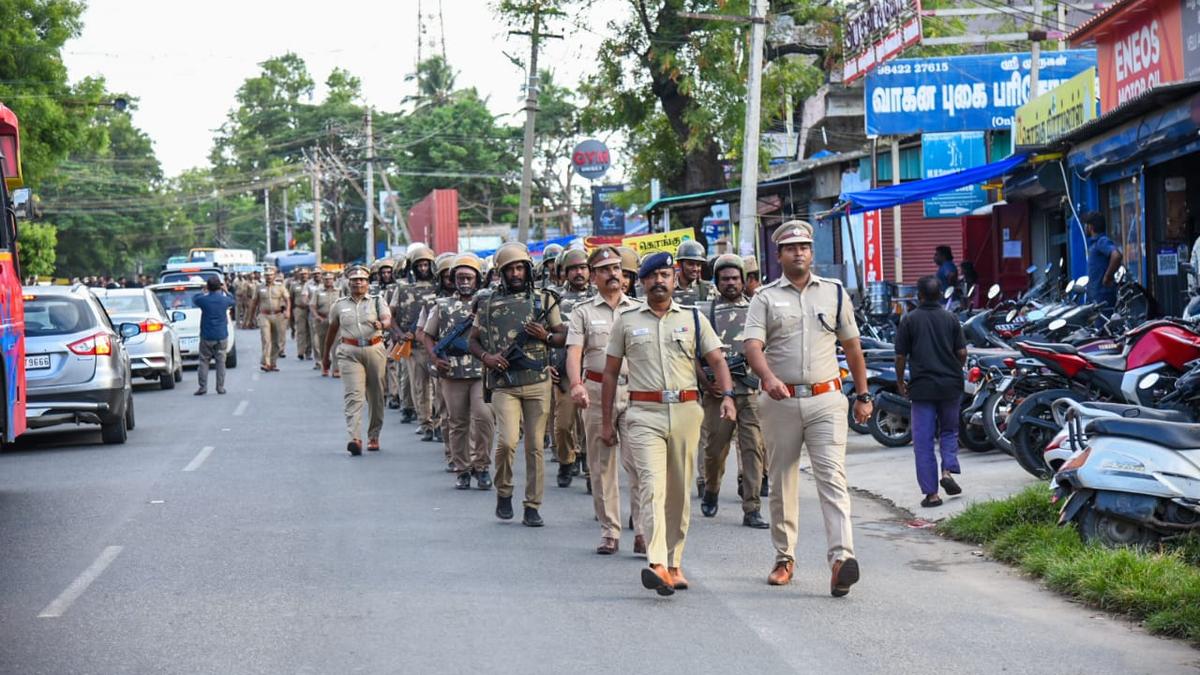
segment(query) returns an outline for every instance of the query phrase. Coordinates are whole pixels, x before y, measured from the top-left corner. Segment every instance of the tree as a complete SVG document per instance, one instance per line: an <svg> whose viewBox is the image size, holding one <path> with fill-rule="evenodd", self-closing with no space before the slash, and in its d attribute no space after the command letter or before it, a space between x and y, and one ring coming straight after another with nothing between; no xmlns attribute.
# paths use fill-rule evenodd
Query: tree
<svg viewBox="0 0 1200 675"><path fill-rule="evenodd" d="M404 77L406 81L416 81L418 94L404 97L404 103L414 103L416 109L447 104L455 91L457 73L441 55L435 55L419 63L415 72Z"/></svg>
<svg viewBox="0 0 1200 675"><path fill-rule="evenodd" d="M36 276L40 277L53 275L55 268L57 237L57 230L53 224L41 222L25 222L20 225L18 235L18 254L21 271L24 276Z"/></svg>

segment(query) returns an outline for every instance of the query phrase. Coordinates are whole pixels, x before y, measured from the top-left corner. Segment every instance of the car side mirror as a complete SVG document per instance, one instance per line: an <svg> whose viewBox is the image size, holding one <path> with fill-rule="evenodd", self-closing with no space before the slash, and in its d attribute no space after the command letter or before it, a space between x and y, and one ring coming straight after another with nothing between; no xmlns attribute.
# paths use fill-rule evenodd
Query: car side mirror
<svg viewBox="0 0 1200 675"><path fill-rule="evenodd" d="M125 322L118 325L119 336L124 340L138 335L143 331L138 323Z"/></svg>
<svg viewBox="0 0 1200 675"><path fill-rule="evenodd" d="M171 314L171 321L175 322L186 321L186 314L181 311L173 311Z"/></svg>

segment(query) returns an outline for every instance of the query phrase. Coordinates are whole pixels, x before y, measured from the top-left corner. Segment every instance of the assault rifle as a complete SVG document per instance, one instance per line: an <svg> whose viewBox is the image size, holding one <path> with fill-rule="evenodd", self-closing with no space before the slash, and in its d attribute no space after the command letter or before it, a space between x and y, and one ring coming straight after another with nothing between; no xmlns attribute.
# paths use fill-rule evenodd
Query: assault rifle
<svg viewBox="0 0 1200 675"><path fill-rule="evenodd" d="M434 355L440 359L470 355L467 336L474 320L474 315L472 314L455 323L450 329L434 346Z"/></svg>
<svg viewBox="0 0 1200 675"><path fill-rule="evenodd" d="M512 372L518 370L540 370L546 367L547 363L530 357L524 348L532 338L527 332L521 331L501 355L508 362L508 368L501 372L508 386L515 386L512 376ZM539 323L545 320L550 310L557 306L559 301L558 295L550 291L545 291L551 296L552 302L548 302L532 319L532 323Z"/></svg>
<svg viewBox="0 0 1200 675"><path fill-rule="evenodd" d="M739 354L729 353L724 357L731 376L735 382L739 382L751 390L757 390L761 388L761 380L751 372L744 356ZM709 366L705 365L702 368L708 382L716 382L715 374Z"/></svg>

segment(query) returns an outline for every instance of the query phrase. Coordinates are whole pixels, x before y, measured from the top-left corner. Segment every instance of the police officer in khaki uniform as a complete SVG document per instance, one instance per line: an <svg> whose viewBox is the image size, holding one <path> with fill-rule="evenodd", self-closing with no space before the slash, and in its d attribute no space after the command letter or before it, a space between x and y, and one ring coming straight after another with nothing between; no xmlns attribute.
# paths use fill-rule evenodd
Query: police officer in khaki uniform
<svg viewBox="0 0 1200 675"><path fill-rule="evenodd" d="M761 275L759 266L755 256L745 256L743 259L746 279L745 284L744 293L747 298L752 298L761 286Z"/></svg>
<svg viewBox="0 0 1200 675"><path fill-rule="evenodd" d="M451 269L456 288L456 295L438 299L418 334L432 358L439 375L439 386L447 408L448 442L451 452L451 464L457 473L456 489L470 489L472 477L479 489L491 489L492 481L489 470L491 462L491 444L495 427L493 409L483 398L482 363L467 350L469 328L454 339L439 353L435 345L465 324L473 323L474 297L482 280L481 261L474 254L466 253L455 257Z"/></svg>
<svg viewBox="0 0 1200 675"><path fill-rule="evenodd" d="M767 448L767 467L774 490L770 496L771 532L776 555L776 563L767 580L772 585L787 585L793 576L799 500L799 464L801 449L807 446L821 507L828 544L827 559L832 568L831 593L836 597L844 596L859 577L859 565L854 557L850 499L845 471L845 447L847 435L847 399L842 393L836 349L840 340L858 393L854 409L855 418L865 423L871 414L872 404L852 303L839 282L812 273L812 226L804 221L794 220L783 223L773 234L783 277L762 287L754 297L747 315L744 342L747 359L762 383L759 405Z"/></svg>
<svg viewBox="0 0 1200 675"><path fill-rule="evenodd" d="M579 432L579 411L571 396L558 387L557 382L553 394L554 424L554 446L558 465L557 486L563 489L571 485L573 477L578 471L576 454L583 454L582 438ZM567 249L560 255L557 266L564 280L564 286L559 303L561 316L569 318L574 308L590 300L595 293L589 281L588 253L580 249ZM562 350L553 350L552 357L553 362L559 362ZM556 373L557 378L566 378L567 373Z"/></svg>
<svg viewBox="0 0 1200 675"><path fill-rule="evenodd" d="M369 409L368 437L367 450L379 451L379 435L382 429L384 412L383 383L386 355L383 345L383 332L391 327L391 312L378 296L369 294L369 270L362 266L353 266L346 273L350 286L350 295L334 302L331 311L330 324L326 334L323 368L328 369L331 361L330 353L335 353L342 375L344 390L344 408L349 439L347 449L351 455L358 456L362 451L361 432L364 401Z"/></svg>
<svg viewBox="0 0 1200 675"><path fill-rule="evenodd" d="M282 284L276 282L276 272L274 267L267 267L264 273L264 283L257 287L251 301L250 313L257 318L257 323L260 330L263 359L261 369L265 372L278 371L277 360L282 353L286 342L286 325L291 310L287 291Z"/></svg>
<svg viewBox="0 0 1200 675"><path fill-rule="evenodd" d="M297 346L297 359L302 360L312 357L314 351L310 334L310 328L308 318L308 302L306 291L310 281L310 271L306 268L299 268L289 289L291 306L292 310L289 319L290 327Z"/></svg>
<svg viewBox="0 0 1200 675"><path fill-rule="evenodd" d="M719 507L718 497L732 438L736 429L740 466L742 471L743 526L766 530L770 526L762 517L760 492L764 461L764 449L757 405L758 383L744 362L743 333L749 302L743 295L743 260L734 254L722 254L715 259L712 266L719 296L699 306L711 323L726 349L726 362L733 376L737 420L725 420L720 417L721 396L715 382L710 382L704 397L704 427L702 431L701 454L705 483L700 512L706 517L715 517Z"/></svg>
<svg viewBox="0 0 1200 675"><path fill-rule="evenodd" d="M674 294L674 300L682 305L691 306L709 299L712 294L711 285L704 281L701 277L706 262L704 246L698 242L690 239L681 242L677 249L675 258L678 265L678 274Z"/></svg>
<svg viewBox="0 0 1200 675"><path fill-rule="evenodd" d="M237 301L236 310L236 325L241 328L246 328L249 324L248 318L251 299L252 298L255 286L244 274L239 274L234 283L235 300Z"/></svg>
<svg viewBox="0 0 1200 675"><path fill-rule="evenodd" d="M416 431L428 439L433 440L433 407L429 356L422 345L414 339L421 310L436 297L438 291L434 266L435 253L425 245L413 250L410 257L414 279L398 293L393 311L396 317L395 341L412 341L411 354L405 364L414 408L420 425Z"/></svg>
<svg viewBox="0 0 1200 675"><path fill-rule="evenodd" d="M556 298L537 290L532 274L532 259L522 242L507 242L495 254L496 267L502 279L502 288L481 297L470 336L470 350L487 368L485 387L490 390L498 428L498 442L495 455L497 499L496 516L502 520L512 519L513 466L516 444L523 428L526 466L526 484L523 525L539 528L544 524L539 512L543 494L544 469L542 442L550 412L551 386L548 361L548 346L562 347L566 331L560 317ZM522 354L513 354L512 345L521 348Z"/></svg>
<svg viewBox="0 0 1200 675"><path fill-rule="evenodd" d="M619 458L615 448L601 441L603 414L599 402L609 340L617 315L640 304L624 294L620 255L613 247L603 246L592 252L588 262L599 294L579 304L570 314L568 324L566 374L570 383L570 397L584 415L586 447L595 513L601 527L601 544L595 551L603 556L618 552L622 525L618 476L618 459L629 477L630 511L634 527L634 554L646 554L643 520L643 492L634 463L627 414L629 398L625 368L619 378L613 412L619 444Z"/></svg>
<svg viewBox="0 0 1200 675"><path fill-rule="evenodd" d="M700 428L703 418L696 381L696 362L701 359L712 369L723 396L721 414L728 419L736 417L735 395L719 341L708 320L695 308L684 307L672 300L675 276L673 255L659 252L647 256L638 271L647 295L647 304L623 312L617 317L609 343L601 393L602 415L602 441L612 447L617 441L615 402L623 362L628 359L630 405L626 414L634 459L646 501L643 521L648 532L648 568L642 570L642 585L664 596L689 587L681 567L690 514L690 484L695 465Z"/></svg>
<svg viewBox="0 0 1200 675"><path fill-rule="evenodd" d="M637 276L640 263L639 256L635 250L626 246L621 246L616 248L620 256L621 261L622 287L623 291L627 296L637 299L639 295L637 290L639 283Z"/></svg>
<svg viewBox="0 0 1200 675"><path fill-rule="evenodd" d="M328 355L325 348L325 337L328 331L333 303L341 296L335 285L335 274L330 271L324 271L321 276L322 285L310 294L309 310L312 323L312 335L316 337L317 354L315 356L323 377L329 376L329 369L324 366Z"/></svg>

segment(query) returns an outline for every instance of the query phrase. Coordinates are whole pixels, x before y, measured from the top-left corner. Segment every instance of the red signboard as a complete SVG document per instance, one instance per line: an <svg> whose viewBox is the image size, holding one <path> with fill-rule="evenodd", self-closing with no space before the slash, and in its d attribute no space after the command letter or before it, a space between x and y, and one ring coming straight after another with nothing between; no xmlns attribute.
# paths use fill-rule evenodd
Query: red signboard
<svg viewBox="0 0 1200 675"><path fill-rule="evenodd" d="M1195 0L1125 0L1111 6L1072 35L1072 44L1076 46L1096 42L1102 112L1107 112L1159 85L1179 81L1185 78L1185 42L1195 41L1197 37L1193 28L1185 27L1182 17L1185 4L1192 4Z"/></svg>
<svg viewBox="0 0 1200 675"><path fill-rule="evenodd" d="M843 27L843 82L848 84L861 77L878 65L896 56L905 49L921 42L922 36L921 0L863 0L846 15Z"/></svg>
<svg viewBox="0 0 1200 675"><path fill-rule="evenodd" d="M882 228L880 212L876 211L863 212L864 238L864 253L865 267L864 272L867 283L884 280Z"/></svg>

